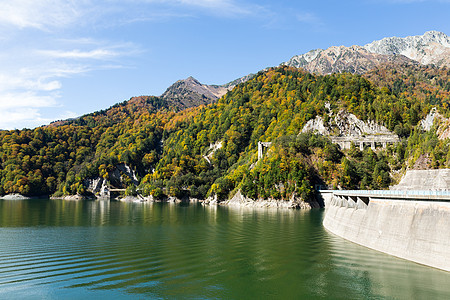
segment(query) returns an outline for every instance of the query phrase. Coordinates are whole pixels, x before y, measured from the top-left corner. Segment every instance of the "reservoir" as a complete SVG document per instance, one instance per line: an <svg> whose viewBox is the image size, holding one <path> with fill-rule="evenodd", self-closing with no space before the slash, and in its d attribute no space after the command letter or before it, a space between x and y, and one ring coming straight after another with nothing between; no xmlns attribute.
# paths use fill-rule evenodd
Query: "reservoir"
<svg viewBox="0 0 450 300"><path fill-rule="evenodd" d="M0 200L0 299L16 298L25 299L78 299L82 298L137 299L147 298L155 299L358 299L450 299L450 273L442 271L397 258L352 243L326 231L322 224L324 209L311 211L220 207L194 204L152 203L135 203L100 201L71 201L36 199L19 201Z"/></svg>

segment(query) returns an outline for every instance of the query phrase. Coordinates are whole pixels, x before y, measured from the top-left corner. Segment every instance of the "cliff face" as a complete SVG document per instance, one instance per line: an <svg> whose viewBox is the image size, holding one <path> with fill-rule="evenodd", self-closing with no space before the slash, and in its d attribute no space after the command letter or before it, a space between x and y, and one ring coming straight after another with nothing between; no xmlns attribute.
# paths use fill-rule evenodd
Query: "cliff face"
<svg viewBox="0 0 450 300"><path fill-rule="evenodd" d="M87 191L93 194L98 198L105 198L109 197L109 190L110 186L117 188L126 188L127 184L131 183L137 186L139 183L135 171L131 169L128 165L124 164L118 164L112 171L108 173L108 180L102 177L93 178L84 180L83 184L86 188Z"/></svg>
<svg viewBox="0 0 450 300"><path fill-rule="evenodd" d="M378 124L372 120L365 122L359 119L355 115L341 109L336 115L329 114L330 118L327 124L323 118L319 116L307 122L301 132L315 132L323 135L344 136L380 135L378 134L387 135L392 135L393 133L388 130L385 126Z"/></svg>
<svg viewBox="0 0 450 300"><path fill-rule="evenodd" d="M203 105L211 103L219 98L225 94L228 90L228 88L222 86L212 85L205 85L200 83L199 81L192 77L190 77L184 80L180 80L176 82L165 91L160 97L174 106L181 109Z"/></svg>
<svg viewBox="0 0 450 300"><path fill-rule="evenodd" d="M429 113L420 123L421 126L424 131L430 131L435 124L436 128L436 132L438 136L439 139L442 140L446 139L450 137L450 119L446 118L443 116L434 108Z"/></svg>
<svg viewBox="0 0 450 300"><path fill-rule="evenodd" d="M164 92L160 97L164 100L171 106L179 109L183 109L197 106L210 104L220 98L237 85L251 79L254 75L250 74L223 85L209 85L200 83L199 81L192 77L188 77L187 79L177 81Z"/></svg>
<svg viewBox="0 0 450 300"><path fill-rule="evenodd" d="M433 31L429 31L422 35L404 37L406 38L394 37L384 38L381 40L373 42L364 46L369 52L386 55L394 55L398 54L403 55L424 65L433 64L437 66L450 66L450 37L441 32Z"/></svg>
<svg viewBox="0 0 450 300"><path fill-rule="evenodd" d="M360 46L353 46L349 47L341 46L334 46L324 50L319 49L311 51L306 54L295 56L285 63L282 64L294 67L302 68L312 73L322 74L326 74L347 72L359 74L362 74L379 65L386 63L414 64L415 62L402 55L386 55L369 52L368 50Z"/></svg>

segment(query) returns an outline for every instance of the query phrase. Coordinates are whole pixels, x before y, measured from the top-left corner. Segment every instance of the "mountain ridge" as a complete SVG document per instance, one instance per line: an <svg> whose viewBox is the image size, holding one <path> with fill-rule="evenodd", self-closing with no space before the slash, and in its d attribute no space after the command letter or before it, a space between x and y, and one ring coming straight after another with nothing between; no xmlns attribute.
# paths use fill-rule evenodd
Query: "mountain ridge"
<svg viewBox="0 0 450 300"><path fill-rule="evenodd" d="M362 46L354 45L349 47L343 46L332 46L326 49L315 49L303 54L294 56L289 61L279 64L306 70L312 73L322 74L341 73L346 72L358 74L364 74L382 65L390 64L397 67L405 65L414 66L426 64L432 64L445 67L450 67L450 38L444 33L436 31L428 31L422 35L410 36L404 38L394 37L387 37ZM213 85L203 84L191 76L185 79L179 80L169 86L161 96L142 96L130 98L131 104L137 106L134 100L139 99L140 106L150 103L153 108L157 110L164 109L181 110L202 105L207 105L216 101L237 85L253 78L256 74L250 74L221 85ZM57 121L50 124L58 126L74 120L74 119L62 121ZM261 71L269 70L267 68Z"/></svg>
<svg viewBox="0 0 450 300"><path fill-rule="evenodd" d="M404 38L394 37L384 38L380 40L372 42L363 46L354 45L349 47L343 46L332 46L326 49L315 49L303 54L293 56L291 59L280 64L298 68L302 68L312 73L325 74L346 72L362 74L381 64L390 62L406 64L415 64L419 63L424 65L433 64L439 67L445 66L450 68L450 38L444 33L436 31L428 31L422 35L410 36Z"/></svg>
<svg viewBox="0 0 450 300"><path fill-rule="evenodd" d="M426 31L423 35L409 36L404 38L396 37L390 37L375 41L364 46L364 48L373 53L388 55L400 54L417 61L425 65L434 64L437 66L450 66L450 37L442 32L434 31Z"/></svg>

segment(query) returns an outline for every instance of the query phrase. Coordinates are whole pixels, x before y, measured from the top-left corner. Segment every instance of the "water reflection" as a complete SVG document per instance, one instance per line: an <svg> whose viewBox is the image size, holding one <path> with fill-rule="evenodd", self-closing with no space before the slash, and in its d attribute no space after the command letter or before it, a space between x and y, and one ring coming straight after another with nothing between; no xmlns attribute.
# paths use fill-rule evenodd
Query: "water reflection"
<svg viewBox="0 0 450 300"><path fill-rule="evenodd" d="M450 287L447 283L450 278L450 273L417 264L369 249L349 242L331 234L328 234L327 241L330 246L330 258L332 263L340 273L354 279L348 285L359 285L364 297L372 295L404 299L442 299L447 298L450 294Z"/></svg>
<svg viewBox="0 0 450 300"><path fill-rule="evenodd" d="M328 299L395 298L407 299L422 298L448 298L450 289L446 284L450 279L448 273L422 266L358 246L326 232L322 226L323 210L305 211L240 208L159 203L128 203L101 201L52 201L43 199L28 201L0 201L0 299L13 293L19 298L101 297L200 298L324 298Z"/></svg>

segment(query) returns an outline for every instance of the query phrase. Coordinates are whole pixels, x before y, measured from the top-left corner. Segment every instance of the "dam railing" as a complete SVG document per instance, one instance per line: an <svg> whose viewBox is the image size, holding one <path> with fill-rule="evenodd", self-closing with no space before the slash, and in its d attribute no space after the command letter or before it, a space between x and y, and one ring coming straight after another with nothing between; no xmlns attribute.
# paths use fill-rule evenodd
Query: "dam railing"
<svg viewBox="0 0 450 300"><path fill-rule="evenodd" d="M330 190L334 195L341 196L362 197L379 198L383 198L403 200L421 200L444 201L450 201L450 191L430 190Z"/></svg>

